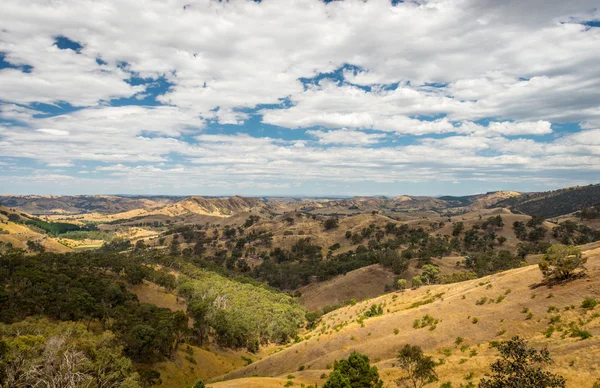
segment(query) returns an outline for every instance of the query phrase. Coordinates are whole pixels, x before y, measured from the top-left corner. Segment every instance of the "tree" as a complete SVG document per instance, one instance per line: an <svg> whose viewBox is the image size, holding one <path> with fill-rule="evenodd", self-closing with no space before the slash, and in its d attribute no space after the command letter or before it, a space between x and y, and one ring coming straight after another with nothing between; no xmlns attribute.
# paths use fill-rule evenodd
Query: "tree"
<svg viewBox="0 0 600 388"><path fill-rule="evenodd" d="M453 224L453 228L452 235L455 236L459 236L464 229L464 223L462 222L457 222Z"/></svg>
<svg viewBox="0 0 600 388"><path fill-rule="evenodd" d="M565 380L562 376L542 370L541 364L548 364L552 362L550 354L546 348L539 350L528 347L526 342L517 336L509 340L501 342L498 347L500 354L500 358L490 366L493 373L490 379L482 379L478 387L485 388L542 388L565 387Z"/></svg>
<svg viewBox="0 0 600 388"><path fill-rule="evenodd" d="M38 242L36 241L28 240L26 244L27 244L28 249L34 252L37 252L42 253L45 251L45 247Z"/></svg>
<svg viewBox="0 0 600 388"><path fill-rule="evenodd" d="M400 290L405 290L407 285L407 281L404 279L399 279L397 282L397 288Z"/></svg>
<svg viewBox="0 0 600 388"><path fill-rule="evenodd" d="M397 357L399 366L406 372L407 376L401 378L396 382L399 387L408 387L419 388L424 386L437 380L437 375L434 369L437 365L431 356L425 356L420 346L413 346L406 344L401 350Z"/></svg>
<svg viewBox="0 0 600 388"><path fill-rule="evenodd" d="M352 352L347 360L336 360L334 364L334 368L328 380L322 388L383 388L383 381L379 379L379 375L377 367L371 366L368 356L356 352Z"/></svg>
<svg viewBox="0 0 600 388"><path fill-rule="evenodd" d="M334 218L328 218L324 223L324 227L326 230L330 230L334 229L338 227L338 220Z"/></svg>
<svg viewBox="0 0 600 388"><path fill-rule="evenodd" d="M428 285L435 283L437 279L437 275L439 274L440 270L438 266L429 264L427 264L423 266L422 270L421 279Z"/></svg>
<svg viewBox="0 0 600 388"><path fill-rule="evenodd" d="M143 239L141 239L136 242L134 250L138 251L146 249L146 245Z"/></svg>
<svg viewBox="0 0 600 388"><path fill-rule="evenodd" d="M417 275L413 277L412 282L412 287L417 288L419 288L423 283L421 276Z"/></svg>
<svg viewBox="0 0 600 388"><path fill-rule="evenodd" d="M202 380L198 380L194 383L193 388L205 388L205 385L203 381Z"/></svg>
<svg viewBox="0 0 600 388"><path fill-rule="evenodd" d="M548 250L542 261L539 263L539 267L546 281L559 281L568 280L576 275L585 273L586 269L584 265L587 261L587 258L582 256L582 252L579 248L572 246L567 246L560 244L553 244Z"/></svg>

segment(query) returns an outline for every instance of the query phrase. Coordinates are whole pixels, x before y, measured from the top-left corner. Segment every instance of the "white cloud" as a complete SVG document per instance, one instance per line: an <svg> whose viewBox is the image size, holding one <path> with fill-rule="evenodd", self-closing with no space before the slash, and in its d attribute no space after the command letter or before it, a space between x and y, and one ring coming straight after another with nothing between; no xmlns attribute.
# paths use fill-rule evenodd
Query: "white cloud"
<svg viewBox="0 0 600 388"><path fill-rule="evenodd" d="M356 145L365 145L374 144L380 141L383 138L387 135L381 134L370 134L345 128L338 130L328 131L314 130L306 131L311 136L317 138L319 143L324 144L333 144Z"/></svg>
<svg viewBox="0 0 600 388"><path fill-rule="evenodd" d="M491 0L439 0L407 1L393 7L388 0L350 0L325 3L317 0L266 1L154 0L65 0L61 2L4 0L0 17L0 51L11 65L32 67L29 73L16 69L0 69L0 154L4 158L26 158L54 166L96 172L97 180L79 177L68 184L97 184L117 190L125 184L151 187L246 187L253 184L263 187L291 187L288 180L307 182L404 182L484 180L530 181L553 177L599 169L600 81L600 28L587 29L577 22L599 17L596 1L537 0L503 3ZM156 98L165 106L110 106L110 99L131 98L138 104L152 94L147 85L131 85L131 76L165 79L171 86ZM214 132L230 133L228 125L243 125L260 105L263 123L280 126L282 131L305 127L307 137L297 130L291 137L265 126L238 127L236 135L202 133L208 122ZM545 141L528 138L550 134L562 122L583 122L580 132ZM83 109L51 117L39 113L37 103L54 104L56 112L65 102ZM356 66L342 72L344 79L324 79L304 85L299 79L337 70L346 64ZM59 34L82 44L80 52L61 50L52 43ZM17 175L23 166L6 166ZM45 176L43 171L36 171L31 177ZM335 152L323 146L335 144Z"/></svg>

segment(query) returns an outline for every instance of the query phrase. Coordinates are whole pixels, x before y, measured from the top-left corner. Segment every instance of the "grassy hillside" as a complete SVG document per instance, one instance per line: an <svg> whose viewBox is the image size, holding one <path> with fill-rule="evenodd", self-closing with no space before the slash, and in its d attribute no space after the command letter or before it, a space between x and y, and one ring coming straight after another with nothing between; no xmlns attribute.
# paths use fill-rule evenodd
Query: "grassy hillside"
<svg viewBox="0 0 600 388"><path fill-rule="evenodd" d="M40 244L46 251L59 253L70 252L71 248L62 244L55 238L50 237L45 234L43 230L37 228L33 225L27 225L20 222L24 219L21 214L6 207L0 206L0 243L13 245L13 247L28 250L27 242L30 241ZM10 221L19 219L17 222Z"/></svg>
<svg viewBox="0 0 600 388"><path fill-rule="evenodd" d="M376 363L387 386L394 386L393 381L401 373L393 366L396 353L406 343L420 346L435 358L445 360L438 370L441 382L450 381L456 386L472 381L476 383L489 370L488 365L496 358L496 352L489 344L516 335L527 338L534 347L548 346L555 360L550 369L567 377L567 387L589 386L599 376L595 364L600 356L600 307L591 310L580 308L584 297L600 298L600 243L586 247L588 277L550 288L543 287L531 288L542 280L537 266L528 266L470 281L448 285L437 285L390 294L340 309L326 315L316 329L304 334L303 341L223 377L229 381L211 384L215 388L242 386L280 387L290 373L294 375L293 384L323 384L322 373L329 374L328 366L336 359L346 358L353 349L366 354ZM382 304L384 312L382 316L366 319L363 325L356 320L373 304ZM593 337L584 340L570 335L568 327L570 322L588 331ZM420 326L427 314L438 322L421 328L413 328L416 320ZM551 326L563 328L547 335L551 319L561 322ZM249 378L255 375L261 377L276 377L272 380Z"/></svg>

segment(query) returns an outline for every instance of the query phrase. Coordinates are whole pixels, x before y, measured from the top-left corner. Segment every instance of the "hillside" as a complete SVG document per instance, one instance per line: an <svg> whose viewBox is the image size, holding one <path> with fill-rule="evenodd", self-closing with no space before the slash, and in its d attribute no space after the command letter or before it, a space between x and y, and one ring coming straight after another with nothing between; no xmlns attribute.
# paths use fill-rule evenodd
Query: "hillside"
<svg viewBox="0 0 600 388"><path fill-rule="evenodd" d="M63 214L75 214L95 212L108 213L116 213L128 211L136 209L152 209L161 207L180 199L179 197L166 197L160 196L136 197L98 195L66 196L46 196L26 195L22 196L0 195L0 205L11 208L14 208L27 213L38 215Z"/></svg>
<svg viewBox="0 0 600 388"><path fill-rule="evenodd" d="M400 347L407 343L421 346L436 359L445 359L444 364L437 368L441 382L450 381L456 385L470 381L476 382L489 370L488 365L496 358L496 351L489 346L490 342L509 338L515 335L525 336L535 347L548 346L555 361L550 369L567 377L567 387L588 386L599 377L594 365L600 355L600 320L596 311L579 308L584 297L600 298L600 243L587 246L585 254L588 258L588 277L549 289L545 287L530 288L542 280L537 266L528 266L470 281L447 285L438 285L393 293L337 310L326 315L316 329L305 334L302 341L241 369L223 376L227 381L211 384L214 388L237 387L277 387L286 382L286 375L293 374L295 384L323 384L322 373L329 373L328 366L336 359L346 358L353 349L367 354L380 370L380 375L389 387L394 386L392 381L400 375L398 369L393 367L394 359ZM558 331L547 337L543 334L549 327L549 318L558 315L563 329L568 331L568 323L584 319L584 328L592 334L591 338L584 340L561 335ZM385 312L382 316L366 319L363 327L355 321L371 304L381 304ZM427 314L440 321L433 327L413 329L414 320L421 320ZM412 303L422 303L421 307L411 308ZM463 338L457 346L457 337Z"/></svg>
<svg viewBox="0 0 600 388"><path fill-rule="evenodd" d="M346 198L266 198L234 196L230 197L209 197L193 196L189 197L149 196L145 197L97 195L81 196L18 196L4 195L0 196L0 204L10 208L14 208L31 214L75 218L88 221L103 222L118 219L138 219L151 216L176 217L197 215L223 218L242 213L280 214L297 211L309 214L324 215L343 215L379 212L397 215L423 213L459 213L491 206L501 200L520 195L514 192L496 192L462 197L398 196L394 197L374 196Z"/></svg>
<svg viewBox="0 0 600 388"><path fill-rule="evenodd" d="M43 233L27 225L17 223L10 221L9 216L15 217L19 217L19 213L0 205L0 243L11 244L14 248L18 248L27 250L27 242L32 241L41 245L46 251L59 253L70 252L71 248L59 243L57 239L50 237Z"/></svg>
<svg viewBox="0 0 600 388"><path fill-rule="evenodd" d="M516 212L548 218L569 214L590 206L600 205L600 184L594 185L571 187L547 192L531 193L525 194L498 202L495 206L500 207L507 207Z"/></svg>
<svg viewBox="0 0 600 388"><path fill-rule="evenodd" d="M161 214L171 216L177 216L191 214L205 215L219 217L229 217L236 214L253 212L258 213L267 211L267 206L263 200L256 198L236 196L230 197L208 198L195 196L190 197L171 205L165 207L151 213L156 214Z"/></svg>

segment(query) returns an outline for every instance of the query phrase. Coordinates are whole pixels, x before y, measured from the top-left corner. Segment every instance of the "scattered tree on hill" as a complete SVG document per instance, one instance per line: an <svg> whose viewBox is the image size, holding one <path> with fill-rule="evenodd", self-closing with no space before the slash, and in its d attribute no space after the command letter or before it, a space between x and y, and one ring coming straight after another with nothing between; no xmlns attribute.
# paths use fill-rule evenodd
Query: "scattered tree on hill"
<svg viewBox="0 0 600 388"><path fill-rule="evenodd" d="M459 236L464 229L464 223L462 222L457 222L453 224L453 228L452 235L455 236Z"/></svg>
<svg viewBox="0 0 600 388"><path fill-rule="evenodd" d="M417 275L413 277L412 282L412 287L414 288L418 288L422 286L423 284L423 282L421 276Z"/></svg>
<svg viewBox="0 0 600 388"><path fill-rule="evenodd" d="M544 388L565 387L565 380L562 376L544 371L540 365L552 363L551 355L546 348L539 350L528 347L526 342L517 336L509 340L501 342L498 347L500 354L500 358L490 366L493 373L490 379L482 379L478 387L485 388L503 388L507 387L532 388Z"/></svg>
<svg viewBox="0 0 600 388"><path fill-rule="evenodd" d="M146 245L143 239L141 239L136 242L134 250L139 251L146 249Z"/></svg>
<svg viewBox="0 0 600 388"><path fill-rule="evenodd" d="M534 215L527 223L526 225L533 228L539 226L540 226L543 224L544 218L540 216L536 216Z"/></svg>
<svg viewBox="0 0 600 388"><path fill-rule="evenodd" d="M513 224L513 229L515 234L517 238L521 240L525 240L527 236L527 231L525 225L522 221L515 221Z"/></svg>
<svg viewBox="0 0 600 388"><path fill-rule="evenodd" d="M407 285L407 281L404 279L399 279L397 282L397 286L398 290L405 290Z"/></svg>
<svg viewBox="0 0 600 388"><path fill-rule="evenodd" d="M324 227L326 230L330 230L334 229L338 227L338 220L335 218L329 218L323 223Z"/></svg>
<svg viewBox="0 0 600 388"><path fill-rule="evenodd" d="M496 215L498 216L493 216L488 218L482 225L482 229L486 229L491 226L493 230L498 229L502 229L504 225L503 219L502 219L501 215Z"/></svg>
<svg viewBox="0 0 600 388"><path fill-rule="evenodd" d="M545 279L549 281L563 281L585 273L586 269L584 265L587 261L587 257L583 257L581 250L579 248L572 246L567 246L560 244L553 244L548 250L542 261L539 263L539 267Z"/></svg>
<svg viewBox="0 0 600 388"><path fill-rule="evenodd" d="M193 388L205 388L205 385L203 381L202 380L198 380L194 383Z"/></svg>
<svg viewBox="0 0 600 388"><path fill-rule="evenodd" d="M27 248L32 251L35 252L43 253L45 251L45 247L42 245L37 241L28 240L27 243Z"/></svg>
<svg viewBox="0 0 600 388"><path fill-rule="evenodd" d="M383 388L383 382L379 377L378 369L374 366L370 366L370 362L368 356L356 352L352 352L347 360L337 360L335 361L333 370L323 388Z"/></svg>
<svg viewBox="0 0 600 388"><path fill-rule="evenodd" d="M402 377L396 382L399 387L403 387L420 388L430 383L437 381L437 375L434 369L437 365L431 356L425 356L420 346L414 346L406 344L401 350L397 358L399 367L406 372L406 376Z"/></svg>
<svg viewBox="0 0 600 388"><path fill-rule="evenodd" d="M438 274L440 273L440 269L439 266L428 264L427 264L423 266L422 270L422 274L420 275L421 279L425 284L430 285L436 283Z"/></svg>

